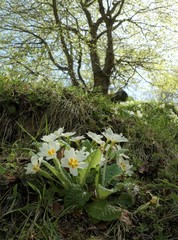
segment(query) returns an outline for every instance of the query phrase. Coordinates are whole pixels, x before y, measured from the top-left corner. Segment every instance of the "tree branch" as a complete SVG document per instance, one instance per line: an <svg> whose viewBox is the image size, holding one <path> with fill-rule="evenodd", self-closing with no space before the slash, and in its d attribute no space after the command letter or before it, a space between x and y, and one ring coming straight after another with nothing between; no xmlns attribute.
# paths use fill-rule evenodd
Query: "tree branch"
<svg viewBox="0 0 178 240"><path fill-rule="evenodd" d="M73 86L78 86L79 84L76 78L74 70L74 65L73 58L72 54L70 54L66 43L65 40L63 33L63 30L61 21L58 15L57 2L56 0L52 0L52 8L56 24L57 26L58 24L59 30L61 43L63 48L63 50L66 56L68 65L68 72L71 78L71 79Z"/></svg>

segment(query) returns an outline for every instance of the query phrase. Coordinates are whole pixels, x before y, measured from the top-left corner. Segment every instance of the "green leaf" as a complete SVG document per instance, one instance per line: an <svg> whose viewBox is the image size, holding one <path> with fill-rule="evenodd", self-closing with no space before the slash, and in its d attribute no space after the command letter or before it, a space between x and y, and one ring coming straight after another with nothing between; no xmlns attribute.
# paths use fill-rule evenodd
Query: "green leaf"
<svg viewBox="0 0 178 240"><path fill-rule="evenodd" d="M99 184L97 187L96 192L97 190L97 195L98 199L104 199L111 195L112 194L116 192L116 189L115 188L109 189L108 189L104 187Z"/></svg>
<svg viewBox="0 0 178 240"><path fill-rule="evenodd" d="M1 165L0 166L0 174L5 174L6 173L6 169Z"/></svg>
<svg viewBox="0 0 178 240"><path fill-rule="evenodd" d="M90 151L92 147L92 145L91 140L90 142L87 138L82 144L83 145L81 146L86 148L86 151Z"/></svg>
<svg viewBox="0 0 178 240"><path fill-rule="evenodd" d="M52 174L53 172L53 175L57 177L59 180L60 176L59 172L56 170L57 169L48 163L49 162L43 161L43 163L45 166L45 167L49 168L47 169L51 171Z"/></svg>
<svg viewBox="0 0 178 240"><path fill-rule="evenodd" d="M121 193L119 197L118 202L121 206L126 207L124 208L132 207L134 203L134 199L133 196L128 193L124 192L122 193Z"/></svg>
<svg viewBox="0 0 178 240"><path fill-rule="evenodd" d="M79 187L81 186L74 186L70 187L67 191L66 189L64 200L64 204L65 208L72 207L70 206L75 206L75 208L79 209L83 208L89 199L91 195L91 194L85 191L81 188Z"/></svg>
<svg viewBox="0 0 178 240"><path fill-rule="evenodd" d="M84 169L81 170L79 176L80 184L83 185L84 185L87 177L89 173L92 168L96 168L100 161L102 154L101 150L99 149L96 150L89 155L86 160L87 163L88 161L88 167Z"/></svg>
<svg viewBox="0 0 178 240"><path fill-rule="evenodd" d="M129 151L127 150L129 149L123 149L123 148L119 150L112 150L112 151L109 156L109 157L112 161L113 158L113 160L118 158L120 155L120 154L124 154Z"/></svg>
<svg viewBox="0 0 178 240"><path fill-rule="evenodd" d="M122 173L122 171L118 166L117 164L111 164L113 165L106 166L105 181L104 185L106 186L110 184L112 180L118 176Z"/></svg>
<svg viewBox="0 0 178 240"><path fill-rule="evenodd" d="M27 181L28 185L35 191L37 192L39 196L39 200L42 200L42 196L40 190L33 184Z"/></svg>
<svg viewBox="0 0 178 240"><path fill-rule="evenodd" d="M126 186L123 182L120 182L115 185L116 192L118 192L124 189Z"/></svg>
<svg viewBox="0 0 178 240"><path fill-rule="evenodd" d="M135 213L140 212L144 212L142 211L148 210L146 209L150 206L150 202L147 202L147 203L140 206L138 208L135 212Z"/></svg>
<svg viewBox="0 0 178 240"><path fill-rule="evenodd" d="M97 219L103 221L112 221L118 219L121 215L121 209L117 207L113 206L105 200L97 200L97 201L90 203L86 205L85 210L92 218Z"/></svg>
<svg viewBox="0 0 178 240"><path fill-rule="evenodd" d="M61 183L65 189L68 189L71 184L70 179L63 173L63 169L60 169L56 167L54 167L47 162L48 161L43 161L43 163L45 166L46 167L50 170L53 175L57 177L57 178Z"/></svg>

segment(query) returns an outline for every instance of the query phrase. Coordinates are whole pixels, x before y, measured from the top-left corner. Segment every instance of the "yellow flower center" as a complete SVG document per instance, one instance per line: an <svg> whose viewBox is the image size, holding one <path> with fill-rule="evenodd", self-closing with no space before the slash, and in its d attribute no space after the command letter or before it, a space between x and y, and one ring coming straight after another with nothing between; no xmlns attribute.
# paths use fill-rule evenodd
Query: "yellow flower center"
<svg viewBox="0 0 178 240"><path fill-rule="evenodd" d="M33 165L33 168L32 168L34 172L35 172L39 171L40 167L39 164Z"/></svg>
<svg viewBox="0 0 178 240"><path fill-rule="evenodd" d="M51 156L55 154L55 149L49 149L48 151L48 155Z"/></svg>
<svg viewBox="0 0 178 240"><path fill-rule="evenodd" d="M127 170L126 169L126 164L122 163L120 163L120 166L123 171Z"/></svg>
<svg viewBox="0 0 178 240"><path fill-rule="evenodd" d="M74 169L78 167L78 160L76 159L70 158L68 164L70 167Z"/></svg>

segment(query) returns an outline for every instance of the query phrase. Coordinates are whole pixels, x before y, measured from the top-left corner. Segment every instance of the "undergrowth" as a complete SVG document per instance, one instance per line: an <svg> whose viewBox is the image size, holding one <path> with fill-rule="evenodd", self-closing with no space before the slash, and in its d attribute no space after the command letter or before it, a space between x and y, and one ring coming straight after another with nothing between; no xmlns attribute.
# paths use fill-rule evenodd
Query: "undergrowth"
<svg viewBox="0 0 178 240"><path fill-rule="evenodd" d="M49 239L53 240L62 239L76 240L81 239L93 239L148 240L176 240L178 235L177 225L178 219L178 110L174 104L166 104L158 102L142 102L130 101L123 103L112 103L108 97L90 94L71 88L63 89L57 82L41 83L29 83L2 78L0 82L0 139L1 143L0 152L0 239L27 239L32 240ZM26 176L23 168L29 161L30 157L29 153L34 150L34 141L40 141L41 137L59 128L64 127L66 131L75 131L79 134L85 134L88 130L100 134L106 127L111 127L114 132L124 134L128 139L127 148L130 161L134 166L133 182L138 186L138 193L130 200L122 196L122 200L129 212L124 214L125 218L110 222L94 222L83 212L63 208L63 193L58 191L55 185L51 186L47 180L39 176ZM159 204L146 205L153 196L157 196ZM114 195L111 200L116 201ZM34 182L30 187L29 182Z"/></svg>

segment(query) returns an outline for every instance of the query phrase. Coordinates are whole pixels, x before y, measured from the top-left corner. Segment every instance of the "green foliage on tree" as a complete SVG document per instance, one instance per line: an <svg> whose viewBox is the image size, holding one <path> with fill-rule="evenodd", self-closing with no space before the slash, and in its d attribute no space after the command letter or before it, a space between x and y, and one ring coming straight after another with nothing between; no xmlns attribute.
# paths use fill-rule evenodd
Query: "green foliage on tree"
<svg viewBox="0 0 178 240"><path fill-rule="evenodd" d="M123 87L131 82L135 82L143 74L143 70L148 72L153 68L153 64L158 63L162 57L162 52L170 47L166 39L174 34L174 29L177 4L174 0L165 1L161 0L155 1L151 0L147 1L135 1L123 0L119 1L89 0L62 1L56 0L38 0L34 1L22 0L2 0L1 5L0 35L1 49L0 56L3 61L2 71L6 71L13 76L15 75L22 79L42 79L47 80L52 77L55 80L60 80L64 85L69 84L76 86L81 86L87 90L91 90L101 88L102 93L106 94L110 86Z"/></svg>
<svg viewBox="0 0 178 240"><path fill-rule="evenodd" d="M178 72L177 68L172 69L170 68L169 67L169 71L163 71L163 73L162 74L158 73L153 80L153 83L156 88L155 89L155 95L157 95L158 99L162 101L173 101L173 100L177 102L178 98ZM166 69L166 67L164 68L161 69Z"/></svg>

